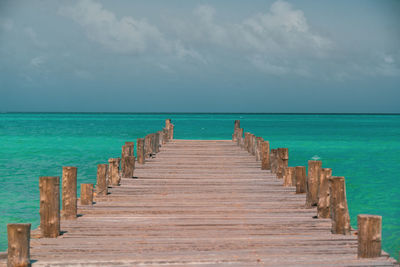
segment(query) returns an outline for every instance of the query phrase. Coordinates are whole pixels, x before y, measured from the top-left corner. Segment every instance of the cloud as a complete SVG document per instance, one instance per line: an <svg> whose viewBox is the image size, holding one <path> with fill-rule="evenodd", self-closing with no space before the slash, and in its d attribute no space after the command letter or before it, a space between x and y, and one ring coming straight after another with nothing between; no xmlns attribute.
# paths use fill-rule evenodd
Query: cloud
<svg viewBox="0 0 400 267"><path fill-rule="evenodd" d="M271 52L284 54L301 51L313 52L322 53L331 47L331 41L326 38L311 31L304 14L301 10L294 9L289 3L282 1L276 1L271 6L268 12L257 14L245 20L242 24L238 26L240 33L243 37L243 42L248 48L255 49L260 52L266 53Z"/></svg>
<svg viewBox="0 0 400 267"><path fill-rule="evenodd" d="M30 66L36 68L40 68L45 62L45 61L44 57L40 56L39 56L32 58L30 62Z"/></svg>
<svg viewBox="0 0 400 267"><path fill-rule="evenodd" d="M36 32L33 28L29 27L26 27L24 30L25 34L28 36L35 46L40 47L38 48L43 48L47 47L47 43L44 41L39 39L39 38Z"/></svg>
<svg viewBox="0 0 400 267"><path fill-rule="evenodd" d="M288 73L301 76L311 76L309 68L310 60L320 61L327 57L333 46L332 41L325 37L313 31L308 23L304 14L301 10L295 9L288 3L284 1L275 1L266 12L253 15L237 23L222 24L217 22L217 12L211 5L201 5L194 9L195 19L189 23L179 23L177 29L177 36L181 39L195 46L202 43L223 50L229 50L233 55L241 57L246 60L256 68L265 73L273 75L284 75Z"/></svg>
<svg viewBox="0 0 400 267"><path fill-rule="evenodd" d="M117 52L126 53L141 53L149 49L150 46L154 46L157 49L166 49L165 39L158 28L150 24L145 19L137 20L129 16L118 19L114 13L105 9L101 4L91 0L80 0L75 6L61 7L60 14L70 18L82 26L85 30L89 38L101 44L105 47Z"/></svg>
<svg viewBox="0 0 400 267"><path fill-rule="evenodd" d="M186 48L184 44L179 40L168 40L164 35L157 27L151 24L144 19L136 19L131 16L127 16L119 18L112 12L104 8L101 4L91 0L79 0L76 5L64 7L60 8L59 13L71 19L83 27L88 37L92 40L100 44L104 47L114 52L125 54L132 54L159 53L169 55L174 55L180 60L191 58L199 61L205 64L205 61L201 55L193 49Z"/></svg>
<svg viewBox="0 0 400 267"><path fill-rule="evenodd" d="M278 76L291 75L311 78L336 79L340 80L371 75L393 76L400 75L399 58L396 54L386 54L378 57L367 54L354 48L339 47L340 43L333 40L315 30L309 22L305 13L300 9L283 0L276 1L261 11L239 21L223 21L214 7L210 5L200 5L194 8L191 14L177 18L169 18L163 25L156 25L145 19L139 19L132 16L119 16L106 8L95 0L78 0L75 4L60 8L59 13L79 24L90 40L99 44L104 48L115 53L124 55L147 56L153 59L153 64L165 70L176 69L171 61L178 60L178 64L183 61L191 60L203 64L221 64L217 61L247 65L265 74ZM32 40L40 40L33 30L28 32Z"/></svg>

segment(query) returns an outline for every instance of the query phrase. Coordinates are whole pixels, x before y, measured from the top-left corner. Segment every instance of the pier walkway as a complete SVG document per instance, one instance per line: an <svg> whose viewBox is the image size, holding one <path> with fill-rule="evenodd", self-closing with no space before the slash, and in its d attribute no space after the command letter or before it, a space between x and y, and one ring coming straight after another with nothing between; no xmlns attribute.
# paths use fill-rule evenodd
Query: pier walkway
<svg viewBox="0 0 400 267"><path fill-rule="evenodd" d="M357 235L331 234L331 219L315 219L316 208L305 209L305 194L295 194L295 187L282 187L282 181L269 171L261 170L259 161L232 141L224 140L170 140L154 158L146 159L146 164L136 164L134 178L123 178L120 186L111 188L107 196L94 198L94 206L78 206L78 219L61 221L62 235L56 238L32 238L30 255L33 266L194 266L396 266L395 260L386 255L372 259L357 259Z"/></svg>

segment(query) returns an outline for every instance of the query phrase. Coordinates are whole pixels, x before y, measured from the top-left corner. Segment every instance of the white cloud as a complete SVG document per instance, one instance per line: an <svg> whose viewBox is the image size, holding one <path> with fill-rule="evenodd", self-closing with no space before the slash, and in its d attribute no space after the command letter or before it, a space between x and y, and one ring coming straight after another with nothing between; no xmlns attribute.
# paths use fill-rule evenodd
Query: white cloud
<svg viewBox="0 0 400 267"><path fill-rule="evenodd" d="M202 55L193 49L189 49L185 48L181 41L177 41L175 44L175 50L178 57L178 58L183 59L188 57L191 58L195 59L205 64L207 63L207 62Z"/></svg>
<svg viewBox="0 0 400 267"><path fill-rule="evenodd" d="M158 28L150 24L145 20L136 20L130 16L119 19L110 11L105 9L101 4L91 0L80 0L75 6L63 7L59 10L61 14L72 19L84 28L89 38L114 51L124 53L128 52L139 53L146 51L150 46L154 46L158 49L166 49L165 39Z"/></svg>
<svg viewBox="0 0 400 267"><path fill-rule="evenodd" d="M119 18L112 12L104 8L101 4L91 0L79 0L76 5L60 8L59 13L70 18L83 27L88 37L92 40L99 43L106 48L112 51L120 53L131 53L135 54L152 53L161 53L169 55L174 55L179 59L191 58L199 61L205 63L201 55L193 49L188 49L180 40L168 40L157 27L149 23L144 19L136 19L130 16Z"/></svg>
<svg viewBox="0 0 400 267"><path fill-rule="evenodd" d="M33 28L29 27L26 27L24 30L25 34L28 36L35 46L39 47L40 48L45 48L47 45L48 44L44 41L39 39L39 38L36 32Z"/></svg>
<svg viewBox="0 0 400 267"><path fill-rule="evenodd" d="M289 73L302 76L310 76L309 70L303 66L297 67L289 66L292 65L300 65L303 59L308 60L313 59L318 61L326 57L332 46L332 42L328 39L312 31L303 12L292 7L289 3L282 1L277 1L272 4L267 12L256 14L245 19L241 23L220 24L216 22L217 13L213 7L208 5L202 5L197 7L194 11L197 20L187 23L185 28L183 23L179 23L179 30L178 34L179 38L196 43L201 43L205 42L224 49L230 49L234 55L242 55L243 58L247 58L251 64L263 72L274 75L281 75Z"/></svg>
<svg viewBox="0 0 400 267"><path fill-rule="evenodd" d="M146 55L151 57L156 56L152 63L166 71L171 69L171 56L179 61L192 60L204 64L217 63L218 59L225 60L224 56L231 57L227 60L237 60L239 64L247 64L264 73L271 75L293 75L305 77L330 77L334 79L351 79L365 75L383 75L388 76L399 75L399 68L400 56L386 54L379 58L367 55L361 51L357 57L350 56L358 49L339 48L334 41L316 31L308 21L303 11L282 0L278 0L261 12L250 16L238 22L230 21L223 23L214 7L210 5L201 5L194 8L193 13L185 18L171 18L162 25L157 26L144 19L140 19L129 16L119 17L94 0L78 0L76 4L60 8L60 14L71 19L80 25L86 33L87 37L110 51L123 54ZM36 33L27 31L33 40L38 40Z"/></svg>
<svg viewBox="0 0 400 267"><path fill-rule="evenodd" d="M289 3L282 1L277 1L271 5L270 10L265 13L258 14L245 20L239 27L241 34L245 37L243 40L249 47L261 52L272 52L289 53L293 51L301 51L321 53L330 48L331 42L326 38L311 31L304 14L301 10L294 9Z"/></svg>
<svg viewBox="0 0 400 267"><path fill-rule="evenodd" d="M40 56L38 56L33 58L32 58L30 62L30 66L34 67L35 68L40 68L45 62L45 61L44 57Z"/></svg>

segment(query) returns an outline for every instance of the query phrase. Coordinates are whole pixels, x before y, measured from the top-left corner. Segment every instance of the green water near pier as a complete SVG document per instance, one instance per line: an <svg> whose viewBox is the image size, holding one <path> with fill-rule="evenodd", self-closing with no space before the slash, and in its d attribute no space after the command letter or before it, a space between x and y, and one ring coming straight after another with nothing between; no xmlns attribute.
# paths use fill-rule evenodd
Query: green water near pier
<svg viewBox="0 0 400 267"><path fill-rule="evenodd" d="M176 139L231 139L234 119L240 119L242 128L270 141L271 148L288 147L290 156L289 166L306 165L308 160L315 156L321 157L324 167L332 168L334 176L345 176L351 223L355 228L357 214L375 214L383 216L383 249L397 259L400 248L400 115L356 115L286 114L118 114L96 113L91 114L65 113L5 113L0 116L0 251L5 251L7 247L6 223L29 222L35 229L39 223L39 199L38 176L60 176L62 166L78 166L78 183L95 183L97 164L106 163L107 159L120 156L121 148L125 141L133 141L149 133L162 129L165 118L172 118L175 125L174 133Z"/></svg>

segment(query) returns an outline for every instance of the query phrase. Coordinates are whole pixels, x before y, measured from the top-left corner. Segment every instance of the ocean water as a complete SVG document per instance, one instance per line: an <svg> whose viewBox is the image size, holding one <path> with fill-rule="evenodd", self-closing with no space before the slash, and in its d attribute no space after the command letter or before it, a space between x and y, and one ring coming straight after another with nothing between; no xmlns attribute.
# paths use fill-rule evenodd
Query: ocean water
<svg viewBox="0 0 400 267"><path fill-rule="evenodd" d="M342 176L346 177L347 196L352 226L357 227L356 214L375 214L383 216L383 249L398 259L400 247L400 115L352 115L226 114L79 114L48 114L0 113L0 251L5 251L7 247L6 223L30 222L33 229L39 225L39 197L38 180L39 176L61 176L62 166L78 166L78 183L95 183L97 164L106 163L109 158L120 156L121 148L125 141L133 141L149 133L162 129L166 118L172 118L175 125L174 135L178 139L231 139L234 119L240 119L242 128L270 141L271 148L289 147L289 166L306 165L308 160L315 156L321 157L324 167L332 168L334 176Z"/></svg>

